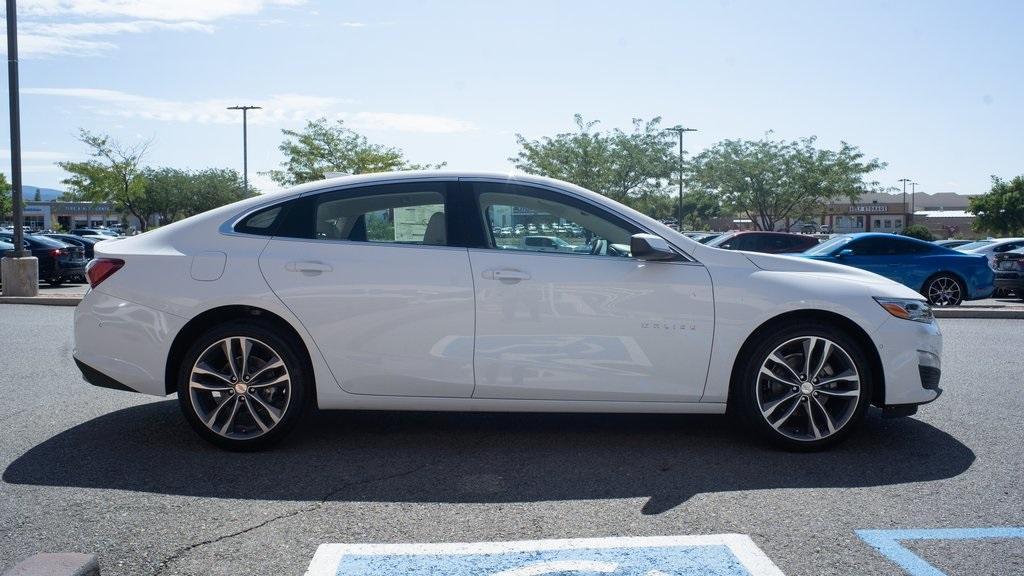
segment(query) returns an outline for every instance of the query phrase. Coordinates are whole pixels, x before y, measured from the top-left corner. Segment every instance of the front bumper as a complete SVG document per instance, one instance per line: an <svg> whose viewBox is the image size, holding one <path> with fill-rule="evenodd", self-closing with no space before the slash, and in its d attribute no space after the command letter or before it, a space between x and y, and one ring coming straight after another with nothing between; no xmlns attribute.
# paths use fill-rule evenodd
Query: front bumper
<svg viewBox="0 0 1024 576"><path fill-rule="evenodd" d="M890 318L881 325L874 336L884 374L884 392L876 403L882 407L925 404L933 401L941 395L942 390L939 386L941 371L942 337L938 322L926 323Z"/></svg>
<svg viewBox="0 0 1024 576"><path fill-rule="evenodd" d="M185 319L90 289L76 309L74 332L75 346L73 355L87 381L96 385L162 396L166 395L165 376L167 357L174 337L186 323Z"/></svg>

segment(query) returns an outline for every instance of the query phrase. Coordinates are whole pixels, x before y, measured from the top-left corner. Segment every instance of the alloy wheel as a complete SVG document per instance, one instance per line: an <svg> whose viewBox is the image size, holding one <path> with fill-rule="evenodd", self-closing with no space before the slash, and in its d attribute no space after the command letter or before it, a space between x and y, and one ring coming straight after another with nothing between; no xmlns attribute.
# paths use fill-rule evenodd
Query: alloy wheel
<svg viewBox="0 0 1024 576"><path fill-rule="evenodd" d="M817 336L805 336L786 341L774 349L763 362L757 377L756 397L762 417L779 433L788 438L800 441L815 441L827 438L842 430L850 421L857 409L862 389L860 375L849 353L832 340Z"/></svg>
<svg viewBox="0 0 1024 576"><path fill-rule="evenodd" d="M280 354L262 341L247 337L228 337L213 343L201 353L191 370L188 385L192 409L206 427L220 436L234 440L246 440L261 436L271 431L281 420L288 409L292 394L290 374Z"/></svg>
<svg viewBox="0 0 1024 576"><path fill-rule="evenodd" d="M961 289L960 284L954 279L947 276L940 276L929 283L927 291L927 297L929 302L934 305L941 306L950 306L959 304L962 300Z"/></svg>

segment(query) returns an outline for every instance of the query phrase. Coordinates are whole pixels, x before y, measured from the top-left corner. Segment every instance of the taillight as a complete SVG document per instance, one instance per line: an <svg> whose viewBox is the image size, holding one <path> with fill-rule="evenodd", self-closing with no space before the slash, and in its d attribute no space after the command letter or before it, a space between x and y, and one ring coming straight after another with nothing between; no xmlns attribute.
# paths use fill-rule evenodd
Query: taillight
<svg viewBox="0 0 1024 576"><path fill-rule="evenodd" d="M60 256L62 252L61 251L60 249L55 249L51 251L52 256L56 258Z"/></svg>
<svg viewBox="0 0 1024 576"><path fill-rule="evenodd" d="M124 261L120 259L101 258L91 260L86 267L86 275L91 288L95 288L107 278L124 266Z"/></svg>

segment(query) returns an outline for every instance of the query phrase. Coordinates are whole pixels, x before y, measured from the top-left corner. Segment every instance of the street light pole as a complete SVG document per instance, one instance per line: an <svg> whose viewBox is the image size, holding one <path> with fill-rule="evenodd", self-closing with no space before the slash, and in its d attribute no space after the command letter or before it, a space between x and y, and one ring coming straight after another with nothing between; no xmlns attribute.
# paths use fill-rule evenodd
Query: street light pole
<svg viewBox="0 0 1024 576"><path fill-rule="evenodd" d="M902 178L897 181L903 183L903 193L904 215L904 229L909 224L910 216L907 212L906 193L906 184L911 181L906 178Z"/></svg>
<svg viewBox="0 0 1024 576"><path fill-rule="evenodd" d="M911 195L911 213L913 214L916 210L916 188L917 182L910 182L912 190Z"/></svg>
<svg viewBox="0 0 1024 576"><path fill-rule="evenodd" d="M6 0L8 69L9 83L10 140L11 144L12 200L12 214L14 222L14 258L26 257L26 253L23 244L23 200L20 123L20 109L17 30L16 15L16 0Z"/></svg>
<svg viewBox="0 0 1024 576"><path fill-rule="evenodd" d="M263 108L259 106L244 105L240 106L234 106L226 108L229 110L241 110L243 114L243 175L244 189L247 194L249 191L247 177L247 114L248 110L259 109Z"/></svg>
<svg viewBox="0 0 1024 576"><path fill-rule="evenodd" d="M682 223L683 209L683 181L684 163L683 156L684 152L683 143L683 136L685 132L696 132L698 129L688 128L678 125L664 130L667 131L678 133L679 150L678 163L679 178L678 183L678 212L677 225L680 232L684 229Z"/></svg>

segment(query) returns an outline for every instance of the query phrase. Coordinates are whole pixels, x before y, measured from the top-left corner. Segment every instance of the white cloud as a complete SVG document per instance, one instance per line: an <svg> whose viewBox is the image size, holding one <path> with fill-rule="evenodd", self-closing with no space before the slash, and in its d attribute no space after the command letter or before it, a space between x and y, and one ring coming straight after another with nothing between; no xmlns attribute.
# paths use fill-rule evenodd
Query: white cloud
<svg viewBox="0 0 1024 576"><path fill-rule="evenodd" d="M132 18L169 21L211 21L229 17L258 14L266 8L274 6L295 6L304 4L306 0L21 0L18 13L28 16L38 16L47 17L71 15L81 17L104 18Z"/></svg>
<svg viewBox="0 0 1024 576"><path fill-rule="evenodd" d="M475 125L466 121L437 115L386 112L350 112L338 110L339 106L353 103L341 98L298 94L277 94L264 99L241 99L219 98L191 101L161 99L114 90L89 88L25 88L21 93L29 95L63 97L82 101L81 107L90 112L101 115L179 123L222 124L239 123L241 114L226 107L242 104L261 106L261 110L250 111L247 118L251 124L292 124L323 116L345 120L352 128L366 130L380 130L431 133L455 133L475 130Z"/></svg>
<svg viewBox="0 0 1024 576"><path fill-rule="evenodd" d="M45 150L22 150L22 159L30 161L58 161L72 158L74 155L62 152ZM0 158L9 159L11 155L10 149L0 149Z"/></svg>
<svg viewBox="0 0 1024 576"><path fill-rule="evenodd" d="M160 31L213 33L215 29L210 22L226 18L258 14L271 6L293 6L301 4L306 0L23 0L19 7L20 24L19 51L23 57L74 56L94 56L116 49L116 43L96 38L124 34L137 34ZM6 50L6 37L0 34L0 50Z"/></svg>
<svg viewBox="0 0 1024 576"><path fill-rule="evenodd" d="M341 22L340 26L348 28L362 28L367 26L367 24L363 22L348 21L346 22Z"/></svg>

